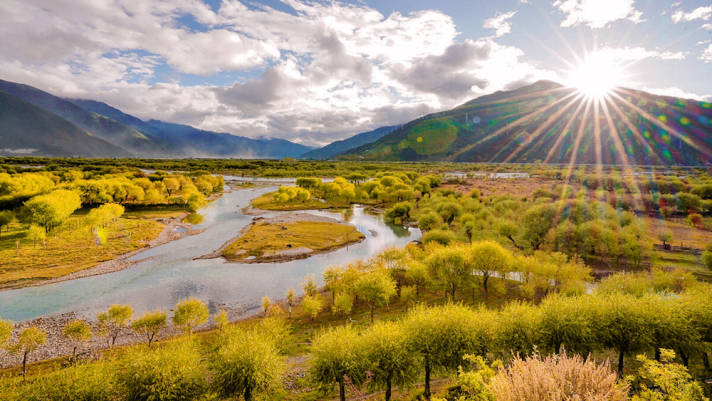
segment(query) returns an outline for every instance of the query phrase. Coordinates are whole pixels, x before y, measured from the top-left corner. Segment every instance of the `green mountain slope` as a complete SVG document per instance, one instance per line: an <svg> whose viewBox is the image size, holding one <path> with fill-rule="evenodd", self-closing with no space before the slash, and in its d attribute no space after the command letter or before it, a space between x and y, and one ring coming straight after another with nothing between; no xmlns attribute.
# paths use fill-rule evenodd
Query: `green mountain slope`
<svg viewBox="0 0 712 401"><path fill-rule="evenodd" d="M584 98L574 90L549 81L541 81L512 91L500 92L478 98L450 110L425 116L404 125L378 140L347 152L342 158L361 160L493 162L536 162L587 164L596 163L610 164L703 165L712 163L712 103L653 95L648 93L619 88L603 102L597 102Z"/></svg>
<svg viewBox="0 0 712 401"><path fill-rule="evenodd" d="M128 152L99 138L90 135L76 126L60 117L8 93L0 91L0 154L7 155L35 155L62 156L107 157L130 157Z"/></svg>
<svg viewBox="0 0 712 401"><path fill-rule="evenodd" d="M345 139L333 142L321 148L315 149L302 155L301 159L324 160L331 159L350 150L373 142L379 139L400 126L384 126L371 131L361 133Z"/></svg>

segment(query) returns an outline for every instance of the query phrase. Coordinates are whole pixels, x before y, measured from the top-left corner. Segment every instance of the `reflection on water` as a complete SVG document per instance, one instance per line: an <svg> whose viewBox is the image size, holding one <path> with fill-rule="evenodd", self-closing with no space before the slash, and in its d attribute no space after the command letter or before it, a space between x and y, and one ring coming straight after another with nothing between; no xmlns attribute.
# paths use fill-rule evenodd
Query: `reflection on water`
<svg viewBox="0 0 712 401"><path fill-rule="evenodd" d="M195 229L206 229L202 233L177 240L140 253L130 258L139 263L123 271L42 286L0 292L0 316L7 319L22 320L71 311L90 316L112 304L119 303L131 303L138 313L148 310L172 308L180 299L192 296L204 300L214 310L221 305L249 308L257 306L261 298L266 295L274 299L282 298L289 287L298 290L305 275L314 274L319 280L325 268L373 256L386 246L402 246L421 236L418 229L387 226L380 217L366 214L363 207L354 207L352 214L347 214L347 219L367 237L363 242L328 253L290 262L255 264L227 263L223 259L197 260L192 258L209 253L236 235L252 218L241 213L240 209L248 204L251 199L276 188L241 189L226 194L200 211L205 220ZM342 218L344 214L311 210L310 213Z"/></svg>

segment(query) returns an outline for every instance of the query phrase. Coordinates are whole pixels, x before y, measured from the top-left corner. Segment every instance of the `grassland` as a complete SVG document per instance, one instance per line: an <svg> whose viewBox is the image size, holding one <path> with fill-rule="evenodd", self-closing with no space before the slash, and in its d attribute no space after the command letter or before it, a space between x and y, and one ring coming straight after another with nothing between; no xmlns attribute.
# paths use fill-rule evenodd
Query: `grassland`
<svg viewBox="0 0 712 401"><path fill-rule="evenodd" d="M258 222L252 225L247 232L222 250L222 256L230 260L246 260L251 257L254 262L291 259L305 257L314 253L322 252L338 248L361 240L366 237L350 225L333 222L315 221L274 222Z"/></svg>
<svg viewBox="0 0 712 401"><path fill-rule="evenodd" d="M251 205L256 208L264 210L281 211L311 210L320 209L329 209L337 206L323 200L316 198L311 198L307 201L279 202L274 197L275 192L270 192L252 200Z"/></svg>
<svg viewBox="0 0 712 401"><path fill-rule="evenodd" d="M102 245L97 239L97 235L83 223L83 215L72 215L64 225L47 235L46 241L35 242L25 237L26 227L16 223L3 230L2 239L0 239L0 288L17 287L59 277L92 267L102 262L114 259L120 255L145 246L162 232L164 224L151 220L130 218L122 218L105 228L106 240Z"/></svg>

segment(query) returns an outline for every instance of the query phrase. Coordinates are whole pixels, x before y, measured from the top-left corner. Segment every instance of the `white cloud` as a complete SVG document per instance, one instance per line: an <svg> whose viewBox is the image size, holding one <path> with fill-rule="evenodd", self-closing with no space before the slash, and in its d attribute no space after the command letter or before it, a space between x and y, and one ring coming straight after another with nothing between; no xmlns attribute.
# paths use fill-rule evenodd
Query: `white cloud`
<svg viewBox="0 0 712 401"><path fill-rule="evenodd" d="M275 136L315 145L375 127L405 122L425 113L454 106L464 100L550 75L540 68L523 60L524 53L517 47L500 45L494 37L460 41L453 18L437 10L385 14L360 3L284 1L297 12L289 13L259 5L248 7L239 0L223 0L216 12L198 0L161 1L99 0L7 0L0 2L0 37L4 37L0 55L1 78L26 83L62 96L91 98L104 101L138 117L162 119L245 136ZM222 86L204 84L185 86L178 83L182 73L215 77L222 72L243 72L256 69L259 75ZM186 27L178 21L188 13L203 25L200 30ZM508 14L497 16L496 36L509 29Z"/></svg>
<svg viewBox="0 0 712 401"><path fill-rule="evenodd" d="M569 27L579 25L587 25L593 28L602 28L612 22L620 20L628 20L634 23L638 23L642 22L642 13L634 8L634 0L555 0L553 5L559 9L566 17L561 23L561 27Z"/></svg>
<svg viewBox="0 0 712 401"><path fill-rule="evenodd" d="M699 19L704 20L709 20L712 16L712 5L706 6L699 7L689 12L685 12L681 10L674 12L671 16L672 21L675 23L681 22L682 21L687 22Z"/></svg>
<svg viewBox="0 0 712 401"><path fill-rule="evenodd" d="M500 37L510 32L511 32L511 22L509 21L516 13L516 11L510 11L510 12L499 14L499 13L494 17L485 20L483 27L487 29L495 29L495 37Z"/></svg>
<svg viewBox="0 0 712 401"><path fill-rule="evenodd" d="M686 91L676 87L659 88L653 87L641 87L640 90L651 93L664 96L668 96L687 99L692 99L697 100L708 101L712 100L712 95L702 95L695 93Z"/></svg>
<svg viewBox="0 0 712 401"><path fill-rule="evenodd" d="M639 46L635 47L603 47L594 51L597 53L602 54L607 58L605 59L613 60L618 63L635 62L645 60L643 59L655 58L663 60L683 60L687 56L687 52L676 52L652 50Z"/></svg>
<svg viewBox="0 0 712 401"><path fill-rule="evenodd" d="M705 50L703 52L699 58L705 62L707 63L712 62L712 44L709 44Z"/></svg>

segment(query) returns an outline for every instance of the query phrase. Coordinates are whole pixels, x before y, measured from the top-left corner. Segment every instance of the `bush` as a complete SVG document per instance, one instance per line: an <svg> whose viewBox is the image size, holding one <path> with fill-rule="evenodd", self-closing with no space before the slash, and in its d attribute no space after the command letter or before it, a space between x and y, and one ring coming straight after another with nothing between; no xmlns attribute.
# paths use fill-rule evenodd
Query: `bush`
<svg viewBox="0 0 712 401"><path fill-rule="evenodd" d="M118 388L125 401L186 401L199 399L206 394L205 372L202 367L201 356L193 342L188 340L182 340L162 348L150 351L133 353L119 362L119 366L116 373Z"/></svg>
<svg viewBox="0 0 712 401"><path fill-rule="evenodd" d="M492 379L489 387L497 401L523 401L536 400L559 401L577 400L602 401L622 401L627 400L627 389L617 383L617 377L608 364L598 364L590 359L583 360L578 354L570 358L564 353L557 356L548 356L544 358L537 354L525 359L516 357L510 367L503 369Z"/></svg>
<svg viewBox="0 0 712 401"><path fill-rule="evenodd" d="M703 252L701 256L703 264L709 269L712 269L712 246L708 246L706 250Z"/></svg>
<svg viewBox="0 0 712 401"><path fill-rule="evenodd" d="M439 243L443 245L448 245L456 240L456 236L453 232L444 230L433 230L422 236L422 241L424 245L428 243L433 242Z"/></svg>
<svg viewBox="0 0 712 401"><path fill-rule="evenodd" d="M22 401L106 401L116 400L116 394L115 381L110 372L109 366L105 364L89 364L87 365L80 365L60 370L41 377L22 386L18 386L18 390L14 396L9 396L0 392L0 398L9 401L13 400Z"/></svg>

